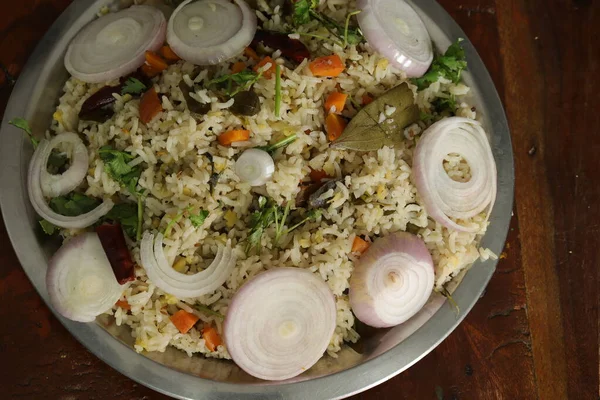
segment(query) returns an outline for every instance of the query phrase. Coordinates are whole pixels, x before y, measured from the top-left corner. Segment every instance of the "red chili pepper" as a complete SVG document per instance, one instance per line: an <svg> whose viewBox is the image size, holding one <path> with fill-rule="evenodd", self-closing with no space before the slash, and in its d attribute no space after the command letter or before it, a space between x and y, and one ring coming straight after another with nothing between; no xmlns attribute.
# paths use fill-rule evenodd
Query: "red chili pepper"
<svg viewBox="0 0 600 400"><path fill-rule="evenodd" d="M135 279L134 265L129 251L127 247L123 231L120 224L104 224L97 227L96 231L101 242L103 248L110 263L117 280L121 285L127 282Z"/></svg>
<svg viewBox="0 0 600 400"><path fill-rule="evenodd" d="M305 59L310 57L310 53L307 47L299 40L289 38L288 34L270 31L260 30L256 32L251 45L255 48L260 43L266 46L280 51L283 56L292 60L300 64Z"/></svg>

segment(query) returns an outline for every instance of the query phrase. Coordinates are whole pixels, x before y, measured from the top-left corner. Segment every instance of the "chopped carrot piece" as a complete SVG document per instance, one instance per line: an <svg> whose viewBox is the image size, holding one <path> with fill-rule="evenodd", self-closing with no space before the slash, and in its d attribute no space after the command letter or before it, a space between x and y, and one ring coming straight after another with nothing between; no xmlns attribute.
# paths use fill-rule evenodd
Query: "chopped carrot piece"
<svg viewBox="0 0 600 400"><path fill-rule="evenodd" d="M222 134L218 138L218 140L221 145L226 146L230 145L235 142L244 141L248 140L250 136L250 131L241 129L237 129L239 130L234 130L228 131Z"/></svg>
<svg viewBox="0 0 600 400"><path fill-rule="evenodd" d="M216 351L217 347L222 344L221 338L215 328L209 326L202 329L202 336L205 341L206 347L212 352Z"/></svg>
<svg viewBox="0 0 600 400"><path fill-rule="evenodd" d="M328 177L328 175L325 171L321 170L313 170L312 167L309 175L312 182L319 183L324 179Z"/></svg>
<svg viewBox="0 0 600 400"><path fill-rule="evenodd" d="M131 307L127 300L118 300L115 304L116 306L121 308L125 310L130 310L131 308Z"/></svg>
<svg viewBox="0 0 600 400"><path fill-rule="evenodd" d="M362 105L366 106L367 105L371 103L374 99L368 94L364 94L362 97Z"/></svg>
<svg viewBox="0 0 600 400"><path fill-rule="evenodd" d="M244 55L249 58L256 61L260 60L260 58L254 49L250 48L251 47L246 47L244 51Z"/></svg>
<svg viewBox="0 0 600 400"><path fill-rule="evenodd" d="M166 45L160 49L160 55L166 60L172 62L176 62L180 60L180 57L172 50L170 46Z"/></svg>
<svg viewBox="0 0 600 400"><path fill-rule="evenodd" d="M270 67L266 70L263 71L262 75L267 79L271 79L272 75L275 73L276 67L276 63L271 57L267 56L266 57L262 59L259 63L254 66L253 71L257 72L261 69L268 64L270 64Z"/></svg>
<svg viewBox="0 0 600 400"><path fill-rule="evenodd" d="M238 73L243 71L246 69L246 65L245 63L240 61L233 64L231 69L232 73Z"/></svg>
<svg viewBox="0 0 600 400"><path fill-rule="evenodd" d="M167 63L161 56L154 52L150 51L146 51L145 54L146 63L151 66L155 69L161 71L162 71L168 68L168 64Z"/></svg>
<svg viewBox="0 0 600 400"><path fill-rule="evenodd" d="M197 316L184 310L180 310L170 317L171 322L176 326L180 333L184 334L188 332L196 323L200 319Z"/></svg>
<svg viewBox="0 0 600 400"><path fill-rule="evenodd" d="M338 55L334 54L335 55L320 57L316 59L309 64L309 68L314 76L323 77L335 77L341 74L344 70L345 66L341 59Z"/></svg>
<svg viewBox="0 0 600 400"><path fill-rule="evenodd" d="M162 106L158 95L153 86L151 89L145 92L142 96L140 100L139 110L140 120L145 124L149 123L154 117L162 111Z"/></svg>
<svg viewBox="0 0 600 400"><path fill-rule="evenodd" d="M349 95L337 92L332 92L326 100L325 105L325 109L327 113L333 113L340 114L344 108L348 96Z"/></svg>
<svg viewBox="0 0 600 400"><path fill-rule="evenodd" d="M370 244L358 236L356 236L353 242L351 251L354 253L358 252L362 254L363 253L369 248Z"/></svg>
<svg viewBox="0 0 600 400"><path fill-rule="evenodd" d="M329 114L326 119L325 124L326 126L327 136L330 141L334 141L341 136L347 124L344 118L336 114Z"/></svg>
<svg viewBox="0 0 600 400"><path fill-rule="evenodd" d="M141 68L142 73L148 78L152 78L160 74L162 71L157 69L152 66L148 64L143 64Z"/></svg>

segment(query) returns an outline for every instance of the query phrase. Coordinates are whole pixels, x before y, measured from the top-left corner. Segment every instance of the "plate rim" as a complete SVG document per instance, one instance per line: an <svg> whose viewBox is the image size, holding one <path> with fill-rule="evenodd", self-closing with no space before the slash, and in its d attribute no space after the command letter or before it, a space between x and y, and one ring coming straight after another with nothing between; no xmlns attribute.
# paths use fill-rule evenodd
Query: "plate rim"
<svg viewBox="0 0 600 400"><path fill-rule="evenodd" d="M333 374L299 382L285 383L243 384L212 381L170 368L137 353L94 323L84 324L70 321L57 314L48 302L44 274L37 266L47 262L40 248L33 252L28 245L38 240L30 225L23 223L23 216L31 214L26 191L26 170L23 160L31 157L31 149L23 135L14 135L16 129L7 125L11 117L32 115L29 103L44 76L40 71L55 50L56 45L70 40L69 32L76 31L71 24L95 13L103 5L107 4L107 0L79 0L70 4L44 36L28 60L14 88L4 114L0 138L0 206L8 235L22 267L37 291L53 313L74 337L95 355L113 368L137 382L161 393L181 399L207 398L212 399L303 399L309 396L320 399L339 399L364 391L389 379L407 369L430 352L454 330L479 299L495 270L497 260L478 261L459 286L454 296L462 308L456 319L451 312L438 313L420 328L418 337L414 334L388 351L361 364ZM488 231L481 243L498 253L502 250L507 236L512 213L514 193L514 162L508 122L501 101L486 67L463 31L447 12L434 0L421 0L418 4L408 1L421 16L436 22L436 26L448 37L463 38L469 64L469 71L481 96L485 98L487 116L493 132L492 145L498 168L498 192Z"/></svg>

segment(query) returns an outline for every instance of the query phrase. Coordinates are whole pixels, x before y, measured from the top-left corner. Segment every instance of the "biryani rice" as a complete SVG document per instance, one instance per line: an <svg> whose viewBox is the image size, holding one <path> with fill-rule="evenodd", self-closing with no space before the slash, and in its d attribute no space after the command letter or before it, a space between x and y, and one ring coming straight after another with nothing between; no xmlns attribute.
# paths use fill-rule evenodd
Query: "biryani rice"
<svg viewBox="0 0 600 400"><path fill-rule="evenodd" d="M119 195L136 199L106 173L97 149L107 144L136 155L131 165L146 165L138 184L148 192L144 207L143 230L163 230L180 210L192 206L210 211L206 221L196 229L186 217L174 225L170 235L164 242L166 258L183 272L196 272L209 264L220 246L230 239L238 258L235 269L224 285L211 294L192 299L180 299L163 292L148 280L142 267L136 268L136 279L126 290L123 297L131 307L130 313L117 306L110 311L118 324L131 326L136 351L164 351L169 344L190 354L200 353L209 357L230 358L224 344L212 352L208 350L199 331L194 328L182 335L168 317L179 309L201 304L224 316L232 297L244 282L264 270L285 266L309 269L327 282L337 301L337 327L326 352L334 358L344 343L359 340L346 292L353 267L352 241L356 235L373 237L411 228L423 239L434 260L437 290L476 260L496 257L490 250L478 248L478 239L485 233L487 222L484 213L461 223L478 228L475 233L450 231L428 217L411 178L412 155L416 138L427 125L421 122L405 129L406 141L398 147L363 153L332 149L322 127L325 116L324 103L327 95L338 88L359 104L365 93L376 96L406 80L405 76L366 44L345 48L317 40L304 40L314 56L336 53L346 62L347 69L336 79L312 77L305 61L293 69L283 68L281 119L274 116L275 80L261 79L253 86L261 101L261 110L255 117L238 117L226 110L232 103L221 103L205 89L191 94L197 100L212 103L212 110L202 120L196 120L190 115L178 86L180 81L201 83L207 79L206 69L195 78L195 66L182 61L170 66L154 85L161 98L164 111L146 126L139 121L139 101L128 95L116 96L115 115L103 125L78 120L77 115L82 103L103 85L86 84L71 77L66 83L51 128L52 132L79 131L87 138L90 158L86 194L99 198ZM262 237L258 253L247 256L244 251L250 205L257 192L269 196L280 205L296 197L299 183L313 168L344 179L337 183L337 190L324 193L330 201L321 218L307 223L281 239L279 248L273 245L274 230L269 228ZM234 158L246 146L264 145L295 133L298 140L274 155L276 171L264 188L256 189L240 181L234 172ZM415 96L421 110L428 110L435 99L450 94L465 96L470 88L441 79ZM221 133L242 126L252 132L249 142L240 147L221 147L215 139ZM271 10L264 1L259 0L258 17L267 29L282 30L280 9ZM444 165L449 175L455 180L468 180L470 172L464 160L450 155ZM353 6L344 0L328 0L322 6L333 18L342 19ZM212 195L209 184L211 164L204 154L210 150L214 157L215 168L221 175ZM216 67L216 75L230 73L229 66L238 60L253 65L256 61L240 56ZM477 113L463 99L457 115L475 119ZM328 32L314 22L302 27L300 31L329 36ZM222 317L202 314L202 320L215 325L222 334ZM141 266L138 244L130 243L134 260ZM347 118L357 113L352 105L342 112ZM78 232L62 230L67 239Z"/></svg>

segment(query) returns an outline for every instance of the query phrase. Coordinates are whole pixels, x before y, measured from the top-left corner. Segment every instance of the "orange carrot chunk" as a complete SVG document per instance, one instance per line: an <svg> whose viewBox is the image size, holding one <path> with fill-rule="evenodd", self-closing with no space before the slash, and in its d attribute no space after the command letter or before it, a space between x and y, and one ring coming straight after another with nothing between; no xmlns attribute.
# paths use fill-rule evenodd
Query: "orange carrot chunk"
<svg viewBox="0 0 600 400"><path fill-rule="evenodd" d="M148 78L152 78L160 74L162 70L159 70L148 64L143 64L141 68L142 73Z"/></svg>
<svg viewBox="0 0 600 400"><path fill-rule="evenodd" d="M168 65L167 63L161 56L154 52L150 51L146 51L145 54L146 63L151 66L155 69L161 71L167 69Z"/></svg>
<svg viewBox="0 0 600 400"><path fill-rule="evenodd" d="M344 70L345 66L339 56L334 54L335 55L320 57L316 59L309 64L309 68L314 76L321 77L335 77L341 74Z"/></svg>
<svg viewBox="0 0 600 400"><path fill-rule="evenodd" d="M176 62L180 60L180 58L167 44L160 49L160 55L166 60L170 62Z"/></svg>
<svg viewBox="0 0 600 400"><path fill-rule="evenodd" d="M325 123L326 127L327 136L330 141L334 141L341 136L347 124L344 118L336 114L329 114L326 119Z"/></svg>
<svg viewBox="0 0 600 400"><path fill-rule="evenodd" d="M180 333L184 334L188 332L196 323L200 319L196 315L189 313L184 310L180 310L170 317L171 322L176 326Z"/></svg>
<svg viewBox="0 0 600 400"><path fill-rule="evenodd" d="M325 105L325 109L327 113L332 113L341 114L345 106L345 104L348 96L349 95L337 92L332 92L326 100Z"/></svg>
<svg viewBox="0 0 600 400"><path fill-rule="evenodd" d="M244 55L249 58L256 61L260 60L259 56L258 55L255 50L249 47L246 47L244 51Z"/></svg>
<svg viewBox="0 0 600 400"><path fill-rule="evenodd" d="M131 308L131 307L127 300L118 300L115 305L125 310L130 310Z"/></svg>
<svg viewBox="0 0 600 400"><path fill-rule="evenodd" d="M358 236L356 236L353 242L351 251L354 253L358 253L362 254L363 253L368 249L370 244Z"/></svg>
<svg viewBox="0 0 600 400"><path fill-rule="evenodd" d="M248 140L250 136L250 131L241 129L237 129L239 130L234 130L228 131L220 135L218 138L219 143L224 146L228 146L235 142L244 141Z"/></svg>
<svg viewBox="0 0 600 400"><path fill-rule="evenodd" d="M240 61L233 64L231 69L232 71L232 73L238 73L243 71L246 69L246 65L245 63Z"/></svg>
<svg viewBox="0 0 600 400"><path fill-rule="evenodd" d="M209 326L202 329L202 336L205 341L206 347L212 352L216 351L217 347L222 344L221 338L215 328Z"/></svg>
<svg viewBox="0 0 600 400"><path fill-rule="evenodd" d="M142 96L140 100L139 110L140 120L145 124L149 123L154 117L162 111L162 106L158 95L153 86L151 89L145 92Z"/></svg>
<svg viewBox="0 0 600 400"><path fill-rule="evenodd" d="M259 63L254 66L253 71L257 72L262 69L262 68L268 64L270 64L270 67L266 70L263 71L262 75L267 79L271 79L272 76L275 72L276 68L276 64L274 60L270 57L266 55Z"/></svg>
<svg viewBox="0 0 600 400"><path fill-rule="evenodd" d="M313 170L312 167L309 175L312 182L319 183L324 179L328 177L328 175L325 171L321 170Z"/></svg>
<svg viewBox="0 0 600 400"><path fill-rule="evenodd" d="M368 94L364 94L362 97L362 105L366 106L367 105L371 103L374 99Z"/></svg>

